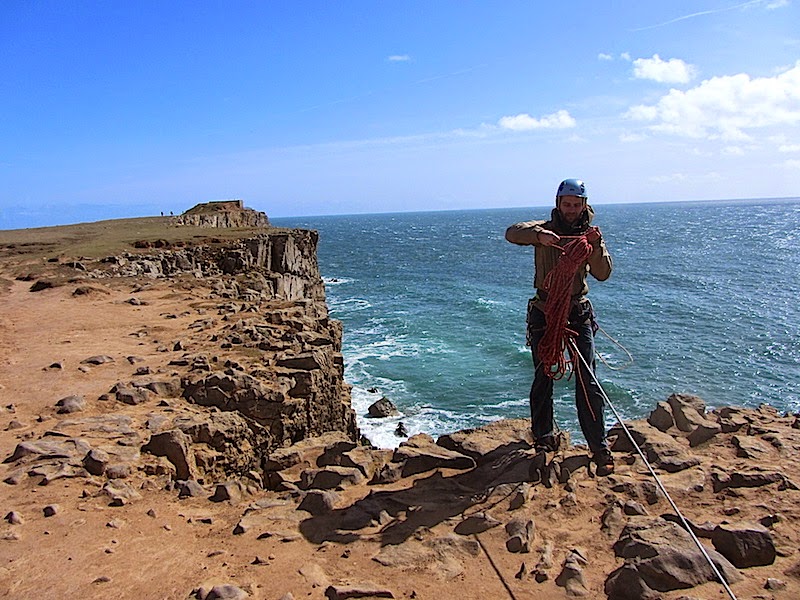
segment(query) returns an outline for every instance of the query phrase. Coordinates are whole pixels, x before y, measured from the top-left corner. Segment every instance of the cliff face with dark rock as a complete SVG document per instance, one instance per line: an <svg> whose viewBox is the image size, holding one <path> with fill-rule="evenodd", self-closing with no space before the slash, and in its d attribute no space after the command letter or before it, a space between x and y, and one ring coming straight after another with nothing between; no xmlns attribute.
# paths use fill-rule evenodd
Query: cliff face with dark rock
<svg viewBox="0 0 800 600"><path fill-rule="evenodd" d="M274 300L309 301L326 313L324 286L320 276L316 252L318 235L315 231L273 229L249 238L227 241L213 239L197 245L172 247L148 248L138 252L128 252L106 257L92 269L81 261L81 267L91 278L127 277L156 279L188 275L200 279L214 279L213 284L222 296L234 298Z"/></svg>

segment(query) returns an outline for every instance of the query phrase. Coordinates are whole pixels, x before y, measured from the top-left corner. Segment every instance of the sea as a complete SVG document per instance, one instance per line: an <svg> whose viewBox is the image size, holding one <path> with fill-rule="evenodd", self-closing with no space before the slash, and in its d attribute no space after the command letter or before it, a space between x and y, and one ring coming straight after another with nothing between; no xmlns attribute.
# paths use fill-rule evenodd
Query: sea
<svg viewBox="0 0 800 600"><path fill-rule="evenodd" d="M533 292L533 248L513 245L504 240L505 228L518 221L549 218L550 207L542 207L271 219L275 225L318 230L318 256L331 315L344 324L345 379L352 385L352 404L362 433L376 446L392 449L405 439L396 433L401 422L408 434L427 433L434 437L504 418L529 418L529 392L533 371L530 350L525 344L525 309ZM597 333L598 377L614 409L626 420L645 417L672 393L696 394L710 407L771 405L783 412L800 412L800 198L785 199L596 205L594 224L600 227L615 264L611 277L602 283L589 278L590 294L602 330ZM558 427L569 431L574 442L583 442L575 411L574 378L557 381L554 395ZM369 418L368 407L384 396L399 409L395 417ZM616 421L612 410L605 411L609 427Z"/></svg>

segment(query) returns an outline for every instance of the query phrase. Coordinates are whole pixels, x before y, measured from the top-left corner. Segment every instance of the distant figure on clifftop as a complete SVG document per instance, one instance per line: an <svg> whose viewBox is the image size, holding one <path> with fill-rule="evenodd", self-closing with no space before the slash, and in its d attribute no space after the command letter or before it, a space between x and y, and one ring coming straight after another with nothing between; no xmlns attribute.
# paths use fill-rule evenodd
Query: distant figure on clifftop
<svg viewBox="0 0 800 600"><path fill-rule="evenodd" d="M606 280L612 272L612 260L599 229L590 225L595 213L588 203L585 183L576 179L565 179L558 187L555 206L548 221L529 221L515 224L506 229L506 241L519 245L534 245L534 254L536 295L527 303L527 343L531 346L534 368L534 378L530 393L532 432L539 462L544 465L546 452L558 450L553 405L553 381L564 375L568 367L576 374L575 395L579 423L591 451L597 474L603 476L614 473L614 462L607 444L604 417L604 399L599 385L585 365L595 369L594 348L594 335L597 330L594 310L588 298L587 273L600 281ZM569 361L564 356L565 349L569 354Z"/></svg>

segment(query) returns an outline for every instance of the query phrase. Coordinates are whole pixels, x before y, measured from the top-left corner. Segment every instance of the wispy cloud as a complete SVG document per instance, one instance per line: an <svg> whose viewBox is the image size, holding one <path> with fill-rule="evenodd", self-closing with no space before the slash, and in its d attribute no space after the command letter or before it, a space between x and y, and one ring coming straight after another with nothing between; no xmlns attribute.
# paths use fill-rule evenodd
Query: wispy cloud
<svg viewBox="0 0 800 600"><path fill-rule="evenodd" d="M647 135L636 133L624 133L618 136L619 141L623 143L633 143L642 141L647 139Z"/></svg>
<svg viewBox="0 0 800 600"><path fill-rule="evenodd" d="M407 62L411 60L411 56L407 54L402 54L404 55L391 55L387 57L387 61L392 62Z"/></svg>
<svg viewBox="0 0 800 600"><path fill-rule="evenodd" d="M658 54L654 54L652 58L640 58L633 61L634 77L641 79L647 79L662 83L687 83L693 79L696 75L697 71L696 67L687 63L680 59L672 58L666 61L660 58Z"/></svg>
<svg viewBox="0 0 800 600"><path fill-rule="evenodd" d="M669 174L654 176L650 178L652 182L657 183L682 182L687 180L688 176L683 173L672 173Z"/></svg>
<svg viewBox="0 0 800 600"><path fill-rule="evenodd" d="M721 151L723 155L730 156L741 156L745 154L744 149L739 146L726 146Z"/></svg>
<svg viewBox="0 0 800 600"><path fill-rule="evenodd" d="M711 78L686 91L672 89L654 105L637 105L628 110L626 116L635 120L654 123L648 127L653 131L695 138L705 137L732 140L748 139L746 130L772 126L795 126L800 124L800 60L792 68L774 77L752 78L746 73Z"/></svg>
<svg viewBox="0 0 800 600"><path fill-rule="evenodd" d="M784 0L750 0L750 1L737 4L732 6L711 10L701 11L677 17L661 23L636 28L631 30L633 32L643 31L662 27L686 20L708 15L711 15L747 7L761 5L770 10L782 7L788 5L788 1Z"/></svg>
<svg viewBox="0 0 800 600"><path fill-rule="evenodd" d="M526 113L522 113L514 116L504 116L498 122L499 128L514 131L527 131L537 129L563 129L575 127L576 123L575 119L565 110L560 110L555 113L543 116L537 119Z"/></svg>
<svg viewBox="0 0 800 600"><path fill-rule="evenodd" d="M613 61L613 57L611 54L603 53L599 53L598 56L598 60L605 61Z"/></svg>

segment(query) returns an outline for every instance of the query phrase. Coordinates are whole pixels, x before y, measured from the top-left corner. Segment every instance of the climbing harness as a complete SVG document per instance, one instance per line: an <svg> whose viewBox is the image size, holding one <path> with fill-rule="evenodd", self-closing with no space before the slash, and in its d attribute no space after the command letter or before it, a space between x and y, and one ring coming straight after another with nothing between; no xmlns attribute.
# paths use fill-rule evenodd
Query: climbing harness
<svg viewBox="0 0 800 600"><path fill-rule="evenodd" d="M577 355L584 366L594 380L601 392L605 401L611 409L631 444L635 449L655 481L659 489L668 501L683 527L688 533L728 595L733 600L737 600L733 592L717 567L693 531L691 527L670 495L643 452L634 439L629 429L623 421L621 416L611 401L594 373L578 350L573 340L568 340L573 353Z"/></svg>

